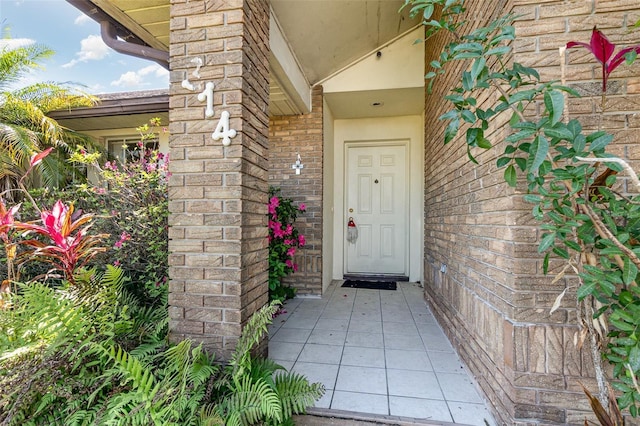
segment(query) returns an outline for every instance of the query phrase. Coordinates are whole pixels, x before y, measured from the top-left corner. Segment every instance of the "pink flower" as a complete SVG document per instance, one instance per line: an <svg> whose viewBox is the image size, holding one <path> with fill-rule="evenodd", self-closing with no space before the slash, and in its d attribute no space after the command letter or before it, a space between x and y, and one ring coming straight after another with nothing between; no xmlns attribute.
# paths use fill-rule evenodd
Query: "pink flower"
<svg viewBox="0 0 640 426"><path fill-rule="evenodd" d="M284 230L284 235L291 235L293 232L293 226L290 224L288 224L285 231Z"/></svg>
<svg viewBox="0 0 640 426"><path fill-rule="evenodd" d="M274 237L278 238L282 238L285 236L285 232L286 231L282 230L281 225L279 222L275 222L275 227L273 230Z"/></svg>
<svg viewBox="0 0 640 426"><path fill-rule="evenodd" d="M287 255L291 257L293 257L294 256L296 252L296 248L294 247L290 247L287 251Z"/></svg>
<svg viewBox="0 0 640 426"><path fill-rule="evenodd" d="M280 201L279 198L274 196L270 199L268 207L269 214L275 214L276 212L276 208L280 205Z"/></svg>
<svg viewBox="0 0 640 426"><path fill-rule="evenodd" d="M122 263L118 260L117 260L116 261L115 260L113 264L114 266L118 266Z"/></svg>
<svg viewBox="0 0 640 426"><path fill-rule="evenodd" d="M295 272L299 271L298 270L298 264L294 263L293 266L294 273Z"/></svg>
<svg viewBox="0 0 640 426"><path fill-rule="evenodd" d="M305 245L306 243L305 237L303 235L299 235L298 238L298 242L301 247Z"/></svg>
<svg viewBox="0 0 640 426"><path fill-rule="evenodd" d="M306 209L306 205L303 203L302 202L299 206L299 210L302 212L304 212Z"/></svg>
<svg viewBox="0 0 640 426"><path fill-rule="evenodd" d="M289 239L285 239L284 242L284 244L290 246L294 244L295 242L295 240Z"/></svg>
<svg viewBox="0 0 640 426"><path fill-rule="evenodd" d="M121 248L124 242L130 239L131 239L131 237L128 233L124 232L123 232L120 237L120 238L114 245L115 248Z"/></svg>
<svg viewBox="0 0 640 426"><path fill-rule="evenodd" d="M579 47L584 47L591 52L594 56L603 66L602 70L603 92L606 92L607 81L609 76L625 59L625 55L632 51L640 54L640 45L629 47L621 50L614 56L612 56L615 50L616 45L610 42L605 35L595 27L593 27L591 39L589 44L582 42L572 41L566 44L566 48Z"/></svg>
<svg viewBox="0 0 640 426"><path fill-rule="evenodd" d="M291 261L293 260L287 259L285 262L286 266L290 268L293 268L294 266L293 262Z"/></svg>

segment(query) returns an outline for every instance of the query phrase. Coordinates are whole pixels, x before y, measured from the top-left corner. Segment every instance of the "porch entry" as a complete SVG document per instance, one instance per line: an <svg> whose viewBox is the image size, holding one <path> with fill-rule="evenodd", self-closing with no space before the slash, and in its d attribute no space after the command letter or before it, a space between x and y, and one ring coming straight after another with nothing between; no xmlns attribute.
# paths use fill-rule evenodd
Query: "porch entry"
<svg viewBox="0 0 640 426"><path fill-rule="evenodd" d="M408 276L408 264L408 212L408 175L407 140L402 141L366 142L351 142L346 144L345 197L345 209L344 225L346 228L350 218L354 221L358 231L358 237L354 244L345 240L344 256L345 274Z"/></svg>

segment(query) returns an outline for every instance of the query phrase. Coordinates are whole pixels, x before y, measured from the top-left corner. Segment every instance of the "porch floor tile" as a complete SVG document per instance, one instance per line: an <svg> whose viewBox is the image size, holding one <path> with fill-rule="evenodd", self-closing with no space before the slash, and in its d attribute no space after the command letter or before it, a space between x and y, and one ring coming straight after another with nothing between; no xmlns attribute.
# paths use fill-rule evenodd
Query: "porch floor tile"
<svg viewBox="0 0 640 426"><path fill-rule="evenodd" d="M495 424L474 381L458 357L424 301L422 288L416 283L399 282L397 291L341 288L342 281L334 281L322 298L298 298L285 302L286 313L278 316L270 327L269 357L283 366L306 376L313 382L323 382L327 393L315 403L315 407L374 414L398 416L482 426Z"/></svg>

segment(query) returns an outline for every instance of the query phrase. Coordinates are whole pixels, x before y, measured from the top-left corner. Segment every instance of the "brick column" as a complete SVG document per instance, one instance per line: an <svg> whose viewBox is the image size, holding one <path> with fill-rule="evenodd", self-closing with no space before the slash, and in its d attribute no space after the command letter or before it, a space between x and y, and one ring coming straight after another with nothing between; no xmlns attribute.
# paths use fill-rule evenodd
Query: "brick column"
<svg viewBox="0 0 640 426"><path fill-rule="evenodd" d="M222 358L227 358L241 332L242 326L251 315L268 301L267 229L266 224L268 125L268 61L269 9L267 0L171 0L171 36L170 142L171 174L169 193L170 209L170 277L169 308L171 336L173 340L189 338L202 343ZM211 137L223 111L230 113L230 127L238 133L226 147ZM206 103L196 98L208 82L214 82L214 117L205 118ZM194 57L203 60L199 79L192 74L195 68ZM195 87L194 92L183 88L181 82L188 78Z"/></svg>

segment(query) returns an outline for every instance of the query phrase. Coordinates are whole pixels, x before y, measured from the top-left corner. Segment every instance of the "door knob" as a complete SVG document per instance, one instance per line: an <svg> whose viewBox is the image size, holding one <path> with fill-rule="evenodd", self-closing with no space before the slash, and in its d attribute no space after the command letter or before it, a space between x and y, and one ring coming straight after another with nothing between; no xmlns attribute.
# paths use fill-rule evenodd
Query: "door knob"
<svg viewBox="0 0 640 426"><path fill-rule="evenodd" d="M349 212L352 213L353 213L353 208L349 208Z"/></svg>

